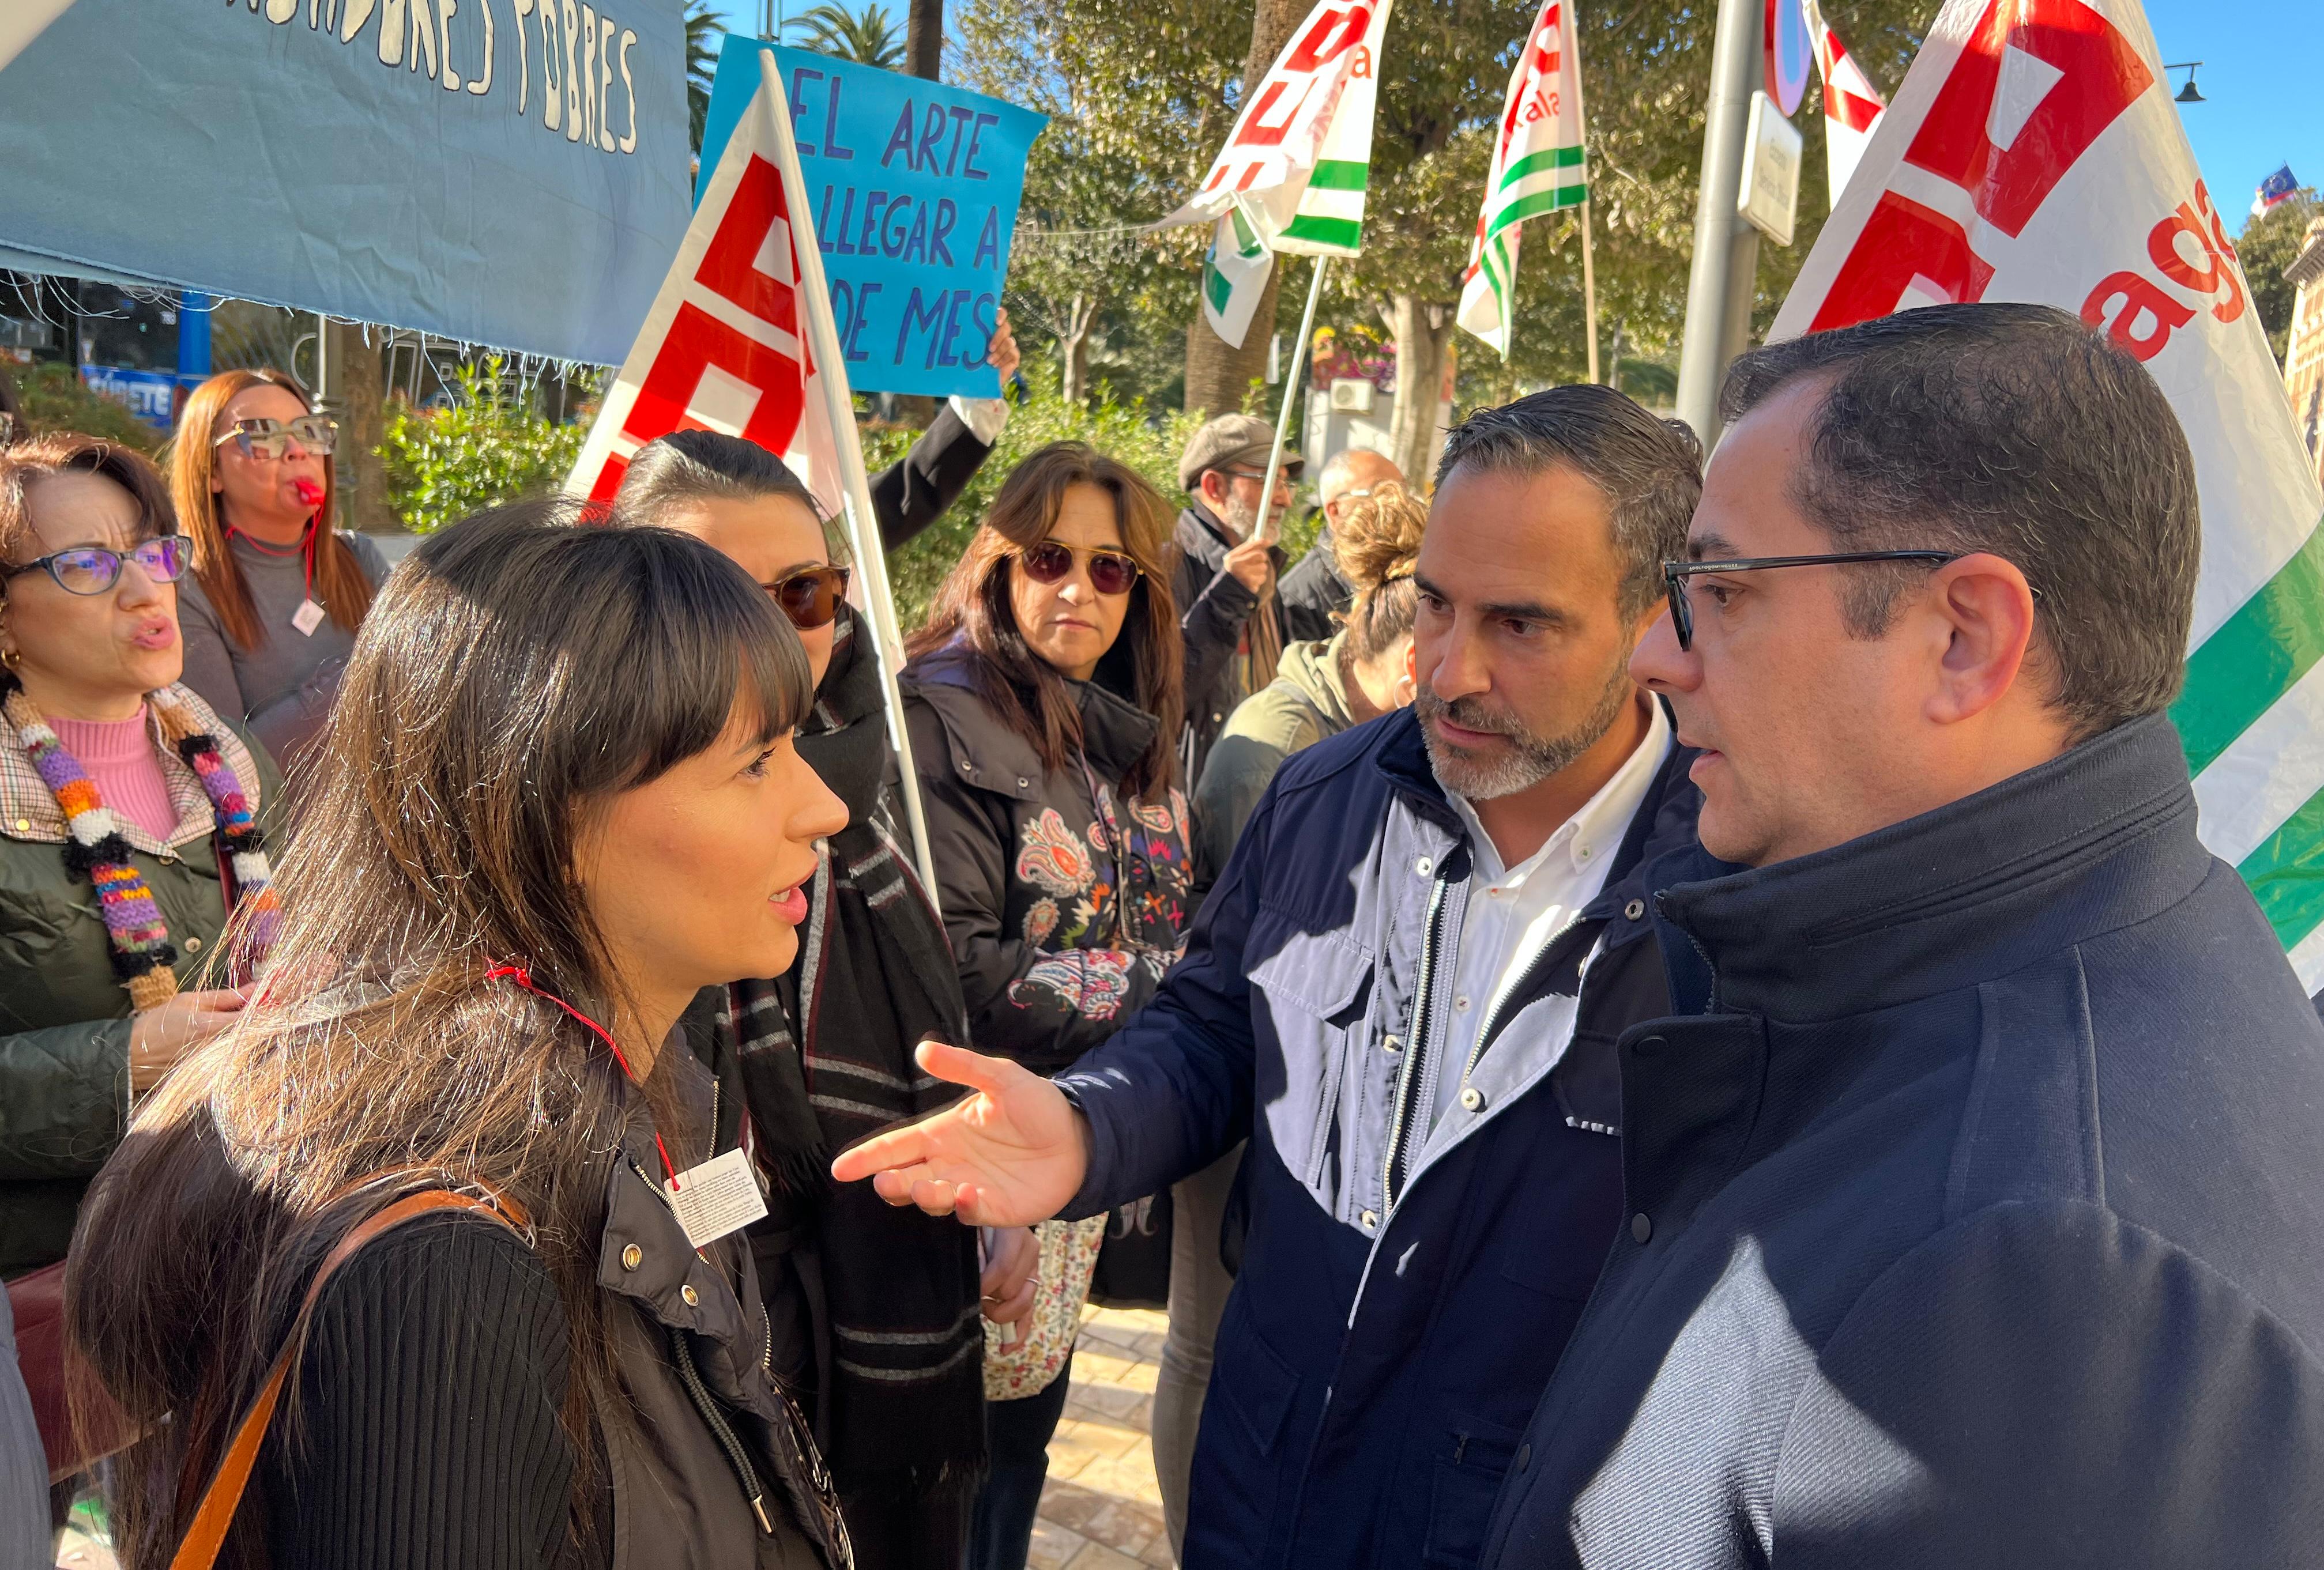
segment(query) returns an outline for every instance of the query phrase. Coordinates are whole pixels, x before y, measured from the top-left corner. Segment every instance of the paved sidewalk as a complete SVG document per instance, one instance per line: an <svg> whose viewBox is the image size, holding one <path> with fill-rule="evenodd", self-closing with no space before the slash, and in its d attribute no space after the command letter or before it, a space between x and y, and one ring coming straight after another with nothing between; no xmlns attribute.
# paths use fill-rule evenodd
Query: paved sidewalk
<svg viewBox="0 0 2324 1570"><path fill-rule="evenodd" d="M1149 1439L1151 1404L1167 1319L1162 1312L1084 1308L1065 1411L1049 1447L1050 1467L1029 1556L1029 1570L1171 1570L1174 1565L1164 1525Z"/></svg>

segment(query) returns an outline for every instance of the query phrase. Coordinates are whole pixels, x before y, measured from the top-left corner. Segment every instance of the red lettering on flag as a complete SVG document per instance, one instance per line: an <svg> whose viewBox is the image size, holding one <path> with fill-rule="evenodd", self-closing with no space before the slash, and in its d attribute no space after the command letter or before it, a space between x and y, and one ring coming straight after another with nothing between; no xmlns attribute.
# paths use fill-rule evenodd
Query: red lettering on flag
<svg viewBox="0 0 2324 1570"><path fill-rule="evenodd" d="M2092 290L2081 308L2081 319L2093 327L2104 326L2114 342L2143 362L2153 358L2167 343L2172 332L2192 320L2196 312L2172 298L2159 285L2125 270L2109 275Z"/></svg>
<svg viewBox="0 0 2324 1570"><path fill-rule="evenodd" d="M2015 238L2064 175L2116 118L2153 82L2151 72L2130 44L2099 14L2076 0L1991 0L1971 38L1946 79L1905 155L1905 160L1968 190L1980 217ZM1995 145L1987 130L2000 82L2005 50L2013 48L2063 73L2043 96L2006 149Z"/></svg>
<svg viewBox="0 0 2324 1570"><path fill-rule="evenodd" d="M1891 191L1883 194L1835 278L1809 330L1822 331L1894 313L1917 279L1932 287L1943 298L1959 303L1980 299L1995 270L1974 252L1961 226L1951 218Z"/></svg>
<svg viewBox="0 0 2324 1570"><path fill-rule="evenodd" d="M778 278L761 270L756 262L777 221L789 223L780 170L765 158L752 154L696 273L696 281L757 317L798 337L795 255L785 259L790 277Z"/></svg>
<svg viewBox="0 0 2324 1570"><path fill-rule="evenodd" d="M624 421L623 434L641 443L683 428L706 428L688 409L706 372L718 369L760 394L740 435L779 455L788 451L806 404L801 363L761 344L689 303L681 306Z"/></svg>

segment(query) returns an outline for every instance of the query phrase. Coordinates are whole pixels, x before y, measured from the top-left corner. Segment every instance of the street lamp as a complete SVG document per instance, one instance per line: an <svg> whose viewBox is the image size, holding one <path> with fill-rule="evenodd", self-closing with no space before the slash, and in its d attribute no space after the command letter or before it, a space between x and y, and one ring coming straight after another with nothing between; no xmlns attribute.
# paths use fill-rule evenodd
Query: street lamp
<svg viewBox="0 0 2324 1570"><path fill-rule="evenodd" d="M2190 73L2185 85L2174 96L2174 101L2182 104L2200 103L2207 101L2197 88L2194 72L2204 61L2165 63L2165 72L2184 69Z"/></svg>

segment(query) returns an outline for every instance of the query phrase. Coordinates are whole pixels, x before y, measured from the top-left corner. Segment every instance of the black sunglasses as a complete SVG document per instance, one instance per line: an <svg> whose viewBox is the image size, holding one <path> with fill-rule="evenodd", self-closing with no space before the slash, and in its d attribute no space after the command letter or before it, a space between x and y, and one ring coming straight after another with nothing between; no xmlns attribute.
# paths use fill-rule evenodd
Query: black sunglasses
<svg viewBox="0 0 2324 1570"><path fill-rule="evenodd" d="M0 576L9 580L34 571L46 571L62 589L76 595L91 596L106 592L119 580L124 560L134 558L156 583L173 583L181 576L189 562L189 541L187 536L173 534L145 540L125 553L97 546L71 547L8 569Z"/></svg>
<svg viewBox="0 0 2324 1570"><path fill-rule="evenodd" d="M849 568L828 565L794 573L764 586L788 620L798 630L812 630L830 625L836 618L838 606L846 594L851 577Z"/></svg>
<svg viewBox="0 0 2324 1570"><path fill-rule="evenodd" d="M1679 647L1691 651L1693 630L1693 618L1684 580L1701 574L1737 573L1809 565L1917 561L1937 566L1959 559L1965 553L1920 549L1882 551L1686 562L1665 560L1662 565L1667 601Z"/></svg>
<svg viewBox="0 0 2324 1570"><path fill-rule="evenodd" d="M1026 548L1018 554L1028 577L1037 583L1052 584L1062 581L1071 573L1075 555L1086 555L1091 585L1100 594L1111 597L1129 593L1143 570L1130 556L1114 550L1074 547L1051 538Z"/></svg>

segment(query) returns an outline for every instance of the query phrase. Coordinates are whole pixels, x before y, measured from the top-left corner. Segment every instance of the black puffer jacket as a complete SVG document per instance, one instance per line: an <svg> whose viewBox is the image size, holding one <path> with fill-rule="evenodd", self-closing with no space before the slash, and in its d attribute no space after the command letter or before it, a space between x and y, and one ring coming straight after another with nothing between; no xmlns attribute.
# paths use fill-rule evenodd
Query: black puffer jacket
<svg viewBox="0 0 2324 1570"><path fill-rule="evenodd" d="M969 1010L972 1045L1045 1073L1068 1067L1147 1001L1178 951L1190 918L1186 802L1176 787L1148 802L1123 800L1119 782L1152 741L1157 721L1098 683L1077 684L1084 748L1061 769L1045 769L1034 747L990 709L971 684L973 655L958 643L912 663L902 680L907 721L920 776L940 899Z"/></svg>

